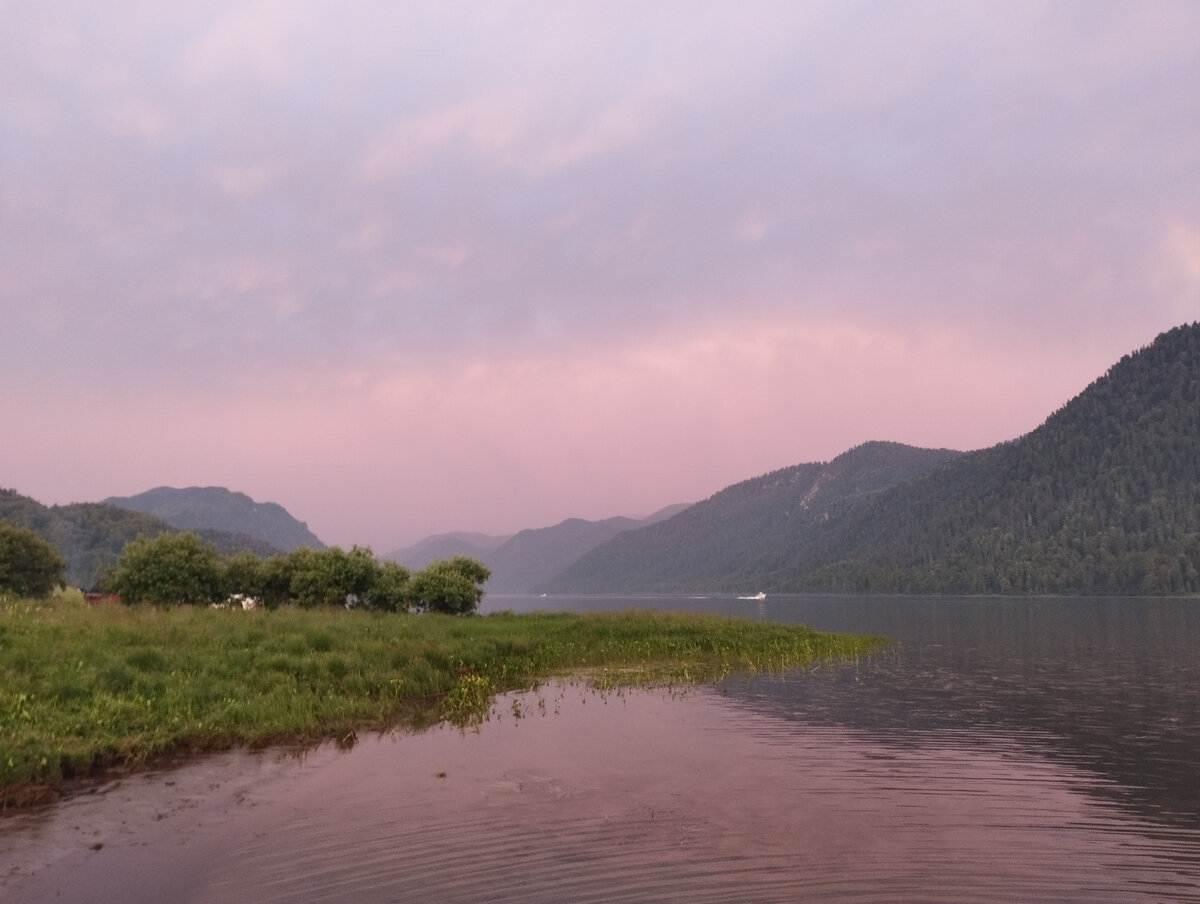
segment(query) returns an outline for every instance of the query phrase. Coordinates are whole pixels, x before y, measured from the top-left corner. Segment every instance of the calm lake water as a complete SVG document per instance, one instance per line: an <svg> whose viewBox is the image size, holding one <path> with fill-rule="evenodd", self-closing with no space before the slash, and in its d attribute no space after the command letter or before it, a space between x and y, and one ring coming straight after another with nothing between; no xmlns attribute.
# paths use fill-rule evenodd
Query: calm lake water
<svg viewBox="0 0 1200 904"><path fill-rule="evenodd" d="M729 599L495 597L487 609L660 607L725 613L892 637L898 646L866 662L771 677L734 677L718 688L602 696L568 684L502 699L478 733L448 729L364 739L353 749L228 754L126 780L39 812L0 819L0 901L353 902L1200 902L1200 601L1141 599L978 599L777 597L758 602Z"/></svg>

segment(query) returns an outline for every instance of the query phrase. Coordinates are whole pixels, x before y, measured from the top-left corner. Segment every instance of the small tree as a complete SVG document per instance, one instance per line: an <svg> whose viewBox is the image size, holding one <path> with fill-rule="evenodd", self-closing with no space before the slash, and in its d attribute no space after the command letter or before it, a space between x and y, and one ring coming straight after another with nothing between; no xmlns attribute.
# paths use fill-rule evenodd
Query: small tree
<svg viewBox="0 0 1200 904"><path fill-rule="evenodd" d="M177 533L170 532L151 538L140 538L126 545L115 570L107 580L108 589L120 595L127 602L147 602L162 605L185 604L207 605L225 599L224 564L215 546L206 542L195 532Z"/></svg>
<svg viewBox="0 0 1200 904"><path fill-rule="evenodd" d="M379 579L382 566L369 547L354 546L349 553L345 553L338 563L345 589L345 596L354 596L365 602ZM335 547L339 553L342 551Z"/></svg>
<svg viewBox="0 0 1200 904"><path fill-rule="evenodd" d="M251 552L240 552L227 559L225 567L226 573L226 592L232 594L240 594L260 598L265 597L266 580L264 560Z"/></svg>
<svg viewBox="0 0 1200 904"><path fill-rule="evenodd" d="M12 592L20 596L38 597L46 595L63 580L65 561L56 548L47 542L31 529L0 523L0 593Z"/></svg>
<svg viewBox="0 0 1200 904"><path fill-rule="evenodd" d="M319 551L304 547L291 553L293 568L291 583L291 597L299 605L309 607L321 605L343 605L351 596L366 600L379 575L380 566L370 549L356 546L348 553L336 546Z"/></svg>
<svg viewBox="0 0 1200 904"><path fill-rule="evenodd" d="M475 612L483 598L482 584L490 577L490 569L476 560L463 556L456 556L450 560L435 562L412 576L409 587L409 596L416 609L460 615L466 615Z"/></svg>
<svg viewBox="0 0 1200 904"><path fill-rule="evenodd" d="M269 608L287 604L291 598L291 584L296 564L292 554L273 555L261 563L259 571L260 575L262 597Z"/></svg>
<svg viewBox="0 0 1200 904"><path fill-rule="evenodd" d="M408 608L410 587L410 572L398 563L386 560L381 563L378 577L367 595L370 606L387 611L403 611Z"/></svg>
<svg viewBox="0 0 1200 904"><path fill-rule="evenodd" d="M316 550L310 547L302 547L292 551L287 557L287 570L290 576L289 593L289 600L306 607L322 604L328 601L331 592L332 576L326 567L326 559Z"/></svg>

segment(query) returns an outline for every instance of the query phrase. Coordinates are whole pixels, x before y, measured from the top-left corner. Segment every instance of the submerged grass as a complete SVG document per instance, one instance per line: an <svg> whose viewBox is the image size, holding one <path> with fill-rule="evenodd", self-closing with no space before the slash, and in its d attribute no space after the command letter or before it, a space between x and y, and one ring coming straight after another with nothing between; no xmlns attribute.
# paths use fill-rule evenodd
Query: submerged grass
<svg viewBox="0 0 1200 904"><path fill-rule="evenodd" d="M710 681L732 672L782 671L822 660L855 658L881 646L879 639L827 634L812 629L712 616L633 611L609 614L502 614L474 618L292 609L253 612L86 605L70 597L39 601L0 602L0 806L46 800L67 779L88 776L108 767L135 767L167 753L322 738L353 739L356 732L449 719L463 723L487 710L497 693L528 688L551 676L582 675L597 687Z"/></svg>

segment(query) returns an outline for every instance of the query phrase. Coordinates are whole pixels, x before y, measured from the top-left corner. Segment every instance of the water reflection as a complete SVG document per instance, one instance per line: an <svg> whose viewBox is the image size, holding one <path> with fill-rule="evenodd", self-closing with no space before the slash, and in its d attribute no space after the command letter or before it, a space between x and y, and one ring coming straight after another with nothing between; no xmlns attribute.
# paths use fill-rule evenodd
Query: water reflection
<svg viewBox="0 0 1200 904"><path fill-rule="evenodd" d="M73 802L42 822L41 843L64 851L54 867L8 881L20 901L394 901L671 902L882 901L1200 901L1196 832L1169 832L1099 803L1088 791L1095 776L1044 756L1039 744L994 738L976 748L951 732L933 731L924 745L905 748L880 742L871 732L766 716L708 689L681 699L643 692L602 698L568 686L546 691L544 712L527 697L518 721L505 700L477 735L446 730L373 739L347 753L324 747L296 763L238 753L177 773L129 781L103 801Z"/></svg>
<svg viewBox="0 0 1200 904"><path fill-rule="evenodd" d="M1181 820L1180 825L1200 827L1200 658L1200 600L1148 598L1006 598L799 596L774 596L756 604L729 597L678 598L645 596L633 601L637 606L678 608L808 625L824 630L884 635L899 642L895 651L849 668L819 673L824 680L760 679L730 682L729 693L757 710L777 717L867 730L900 745L925 744L924 732L941 729L963 731L971 744L983 744L988 737L1039 737L1049 754L1100 773L1095 792L1133 807L1146 817ZM578 597L549 602L579 611L628 608L629 598ZM504 602L519 611L546 605L544 599L513 597Z"/></svg>
<svg viewBox="0 0 1200 904"><path fill-rule="evenodd" d="M744 699L778 716L869 729L900 744L922 744L925 732L940 729L960 731L970 744L980 745L995 737L1036 737L1047 754L1101 774L1095 793L1123 802L1148 818L1173 819L1186 826L1200 826L1200 784L1194 780L1200 763L1200 614L1194 601L1108 600L1032 601L899 601L884 613L858 612L859 623L869 619L903 643L896 654L821 682L754 681L744 688ZM838 613L843 621L856 613Z"/></svg>
<svg viewBox="0 0 1200 904"><path fill-rule="evenodd" d="M993 607L970 601L767 599L761 617L894 636L897 650L850 667L777 677L740 678L678 699L662 692L599 696L569 685L520 698L520 720L505 699L477 734L446 729L365 740L349 752L326 746L300 757L235 752L176 771L127 779L110 790L0 824L0 901L222 901L491 902L1062 901L1099 902L1200 901L1200 806L1192 779L1199 755L1194 663L1200 647L1193 604L1160 600L1140 610L1123 601L1005 602ZM717 611L738 605L726 599L668 603ZM579 604L628 608L629 600Z"/></svg>

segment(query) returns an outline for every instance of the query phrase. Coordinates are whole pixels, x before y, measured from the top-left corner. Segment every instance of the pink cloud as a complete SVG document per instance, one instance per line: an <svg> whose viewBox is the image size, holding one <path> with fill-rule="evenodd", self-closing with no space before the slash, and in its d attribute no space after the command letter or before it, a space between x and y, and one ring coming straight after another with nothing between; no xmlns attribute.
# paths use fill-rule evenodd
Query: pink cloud
<svg viewBox="0 0 1200 904"><path fill-rule="evenodd" d="M49 503L138 492L156 484L220 484L284 504L330 542L394 546L439 529L515 530L571 517L642 513L795 462L827 458L869 438L972 449L1028 431L1123 354L1200 311L1197 149L1200 17L1193 4L915 7L759 3L750 14L730 6L608 4L587 9L368 3L340 9L301 2L221 3L198 16L171 6L114 6L99 17L31 3L12 11L0 43L0 213L0 321L3 325L0 478Z"/></svg>

